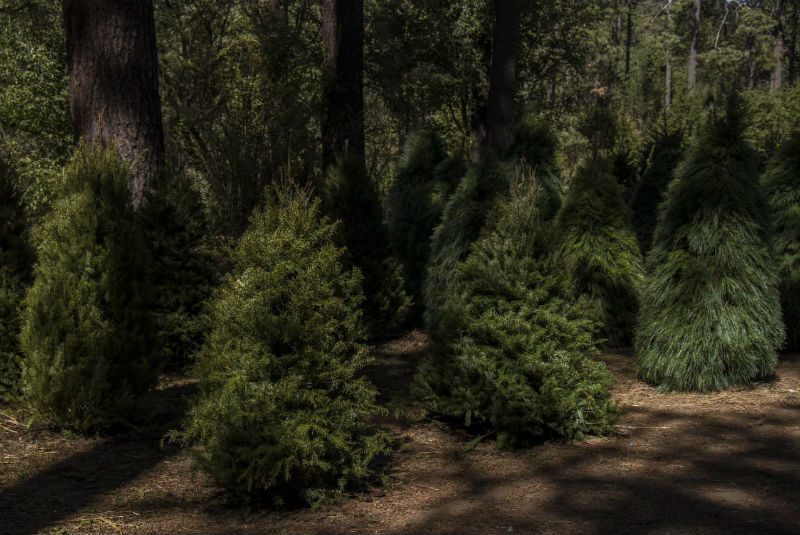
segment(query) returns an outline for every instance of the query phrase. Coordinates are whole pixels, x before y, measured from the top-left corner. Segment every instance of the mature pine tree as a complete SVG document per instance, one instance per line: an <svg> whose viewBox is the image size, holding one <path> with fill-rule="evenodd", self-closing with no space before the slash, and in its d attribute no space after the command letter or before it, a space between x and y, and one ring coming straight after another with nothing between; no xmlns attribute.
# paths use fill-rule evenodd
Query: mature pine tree
<svg viewBox="0 0 800 535"><path fill-rule="evenodd" d="M561 266L572 274L579 292L587 294L595 305L600 323L600 335L612 347L626 346L631 342L643 277L642 258L635 235L630 227L630 210L622 198L621 190L613 173L613 165L608 159L598 156L584 163L573 181L557 220L557 231L561 237L558 255Z"/></svg>
<svg viewBox="0 0 800 535"><path fill-rule="evenodd" d="M635 338L639 376L665 390L690 391L714 391L751 382L773 374L784 335L781 319L777 274L770 245L768 207L757 181L757 161L754 152L742 141L738 113L735 109L724 119L712 120L677 171L662 208L647 264L648 273Z"/></svg>
<svg viewBox="0 0 800 535"><path fill-rule="evenodd" d="M155 383L161 369L149 313L153 299L150 282L150 261L138 215L131 204L131 166L120 160L116 147L86 147L81 144L65 172L63 197L57 201L43 223L33 284L26 295L21 343L25 356L23 363L23 389L35 412L61 427L83 432L108 426L132 414L135 398Z"/></svg>
<svg viewBox="0 0 800 535"><path fill-rule="evenodd" d="M433 130L425 129L410 136L406 144L402 159L398 167L397 175L389 195L389 228L392 242L402 264L406 288L417 304L421 305L423 284L430 255L430 244L433 231L440 221L447 201L465 172L462 162L456 158L447 156L443 142Z"/></svg>
<svg viewBox="0 0 800 535"><path fill-rule="evenodd" d="M800 132L796 132L783 143L771 160L761 179L773 216L772 235L781 280L780 288L783 317L787 334L787 348L794 351L800 349Z"/></svg>
<svg viewBox="0 0 800 535"><path fill-rule="evenodd" d="M158 85L157 54L152 0L63 0L63 10L67 39L70 113L76 139L118 146L121 158L133 166L131 194L136 207L143 201L145 191L152 188L164 170L164 141Z"/></svg>
<svg viewBox="0 0 800 535"><path fill-rule="evenodd" d="M195 374L199 380L200 396L188 417L182 438L201 447L195 452L203 470L237 497L249 501L267 501L277 505L298 500L314 504L328 494L364 483L371 475L370 460L387 449L387 434L369 430L363 419L379 410L374 403L376 391L359 372L371 359L360 305L363 299L358 268L346 269L343 249L335 245L336 226L320 216L319 204L305 192L279 192L274 202L252 216L250 227L242 237L234 254L235 267L214 303L213 329L198 358Z"/></svg>
<svg viewBox="0 0 800 535"><path fill-rule="evenodd" d="M593 323L588 315L590 309L585 299L576 300L568 283L568 275L551 262L552 222L543 217L550 208L544 187L524 182L514 182L510 196L498 205L480 239L475 242L467 259L458 266L452 291L447 297L441 311L442 332L447 333L423 362L416 379L415 393L434 413L462 419L467 426L497 430L499 444L505 446L523 446L543 436L574 438L610 431L617 412L608 392L613 378L603 364L594 360Z"/></svg>
<svg viewBox="0 0 800 535"><path fill-rule="evenodd" d="M25 212L17 189L16 178L10 166L0 157L0 399L13 399L19 394L20 354L18 343L20 324L20 305L24 295L25 286L29 283L33 254L29 244Z"/></svg>

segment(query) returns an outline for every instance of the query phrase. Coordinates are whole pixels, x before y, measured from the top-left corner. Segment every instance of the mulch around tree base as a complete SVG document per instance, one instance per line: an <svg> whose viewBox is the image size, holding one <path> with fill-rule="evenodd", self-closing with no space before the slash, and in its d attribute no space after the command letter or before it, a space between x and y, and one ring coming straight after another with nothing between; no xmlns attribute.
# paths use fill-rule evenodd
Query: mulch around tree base
<svg viewBox="0 0 800 535"><path fill-rule="evenodd" d="M615 396L624 411L616 436L590 439L580 443L548 443L518 452L497 451L489 438L465 454L472 436L435 421L425 420L408 398L408 387L425 346L424 334L413 332L380 347L377 365L368 372L382 393L381 401L389 410L378 421L395 433L397 449L383 470L389 484L318 509L272 512L229 505L223 493L193 469L189 454L160 440L165 432L177 426L194 386L182 377L167 377L148 402L153 416L136 430L112 437L90 439L58 434L35 423L28 426L25 412L0 407L0 533L464 533L701 534L762 533L795 535L800 532L800 355L785 355L773 380L750 387L713 394L662 394L635 379L631 354L618 352L601 356L617 378Z"/></svg>

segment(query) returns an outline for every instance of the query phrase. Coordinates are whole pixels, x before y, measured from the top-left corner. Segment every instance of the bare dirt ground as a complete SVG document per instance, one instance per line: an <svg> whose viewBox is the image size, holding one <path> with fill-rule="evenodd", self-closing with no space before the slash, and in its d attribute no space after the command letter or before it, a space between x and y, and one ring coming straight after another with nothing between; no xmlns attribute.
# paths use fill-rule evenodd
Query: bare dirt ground
<svg viewBox="0 0 800 535"><path fill-rule="evenodd" d="M193 385L179 378L168 378L152 398L155 416L137 432L111 438L83 439L66 437L41 427L24 425L25 413L4 408L0 417L0 533L429 533L742 534L756 533L797 535L800 531L800 355L785 355L779 366L776 379L750 388L709 395L685 394L663 395L634 379L631 354L607 354L602 357L617 378L615 396L625 413L619 421L617 436L592 439L582 443L547 443L525 451L498 452L488 440L464 454L471 437L442 424L424 420L408 400L408 386L425 346L424 336L415 332L380 347L379 363L371 373L390 412L380 421L397 436L397 449L386 468L389 486L351 496L348 500L313 511L265 512L227 505L223 494L193 470L189 455L172 446L160 447L161 436L179 420Z"/></svg>

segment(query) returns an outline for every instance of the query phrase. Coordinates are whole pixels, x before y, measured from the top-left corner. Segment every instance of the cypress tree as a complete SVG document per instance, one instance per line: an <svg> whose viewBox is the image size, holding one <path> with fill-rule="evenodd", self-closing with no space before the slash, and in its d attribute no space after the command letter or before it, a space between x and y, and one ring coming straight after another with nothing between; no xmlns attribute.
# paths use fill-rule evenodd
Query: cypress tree
<svg viewBox="0 0 800 535"><path fill-rule="evenodd" d="M772 237L778 264L782 308L787 337L787 348L795 351L800 349L800 132L796 132L783 143L770 161L767 169L761 179L773 216Z"/></svg>
<svg viewBox="0 0 800 535"><path fill-rule="evenodd" d="M754 153L742 140L738 114L735 109L724 119L712 119L678 168L661 210L652 248L647 259L648 274L644 289L635 342L639 376L665 390L688 391L714 391L764 378L774 373L778 349L783 340L777 279L769 238L768 206L757 182L757 161Z"/></svg>
<svg viewBox="0 0 800 535"><path fill-rule="evenodd" d="M509 197L499 204L482 236L474 244L468 257L457 269L453 289L442 307L442 330L450 335L445 342L434 346L433 353L423 362L415 383L415 393L427 407L436 413L461 419L468 427L497 430L499 446L523 446L543 437L578 438L611 430L618 411L609 394L612 377L603 363L594 360L593 323L588 317L589 307L585 298L576 300L563 271L555 269L550 258L552 223L544 218L550 203L544 188L522 183L514 186Z"/></svg>
<svg viewBox="0 0 800 535"><path fill-rule="evenodd" d="M109 425L131 414L136 397L155 383L160 369L154 345L149 310L152 300L149 256L144 242L141 222L131 203L131 169L117 157L116 148L88 148L80 145L65 172L63 195L44 220L33 283L26 297L21 343L26 358L23 362L23 390L35 412L60 427L85 432Z"/></svg>
<svg viewBox="0 0 800 535"><path fill-rule="evenodd" d="M558 260L563 269L571 273L579 292L588 295L594 304L600 323L599 335L606 340L609 346L618 347L628 345L632 337L643 276L642 258L636 238L630 227L630 209L622 198L621 191L613 172L612 162L598 155L585 163L579 170L567 194L565 202L557 218L557 231L560 237Z"/></svg>
<svg viewBox="0 0 800 535"><path fill-rule="evenodd" d="M389 230L394 248L402 264L406 290L414 299L417 304L421 303L423 282L430 255L431 234L441 219L444 206L465 171L460 161L447 155L444 145L434 131L427 129L411 135L407 141L394 183L389 196Z"/></svg>
<svg viewBox="0 0 800 535"><path fill-rule="evenodd" d="M200 353L194 373L200 383L200 395L188 417L182 439L200 446L194 451L202 469L240 500L270 502L276 505L298 501L314 504L331 493L362 484L371 476L369 461L387 449L387 434L368 431L363 419L379 411L374 402L376 391L359 372L371 359L365 325L359 308L363 301L359 269L345 269L345 249L335 246L336 226L320 217L319 203L306 192L278 192L275 200L253 215L248 229L241 238L234 255L235 267L215 299L213 314L214 327Z"/></svg>
<svg viewBox="0 0 800 535"><path fill-rule="evenodd" d="M20 305L24 295L25 288L29 282L33 254L28 240L27 223L24 208L17 190L16 177L11 168L0 155L0 399L11 400L19 395L19 380L21 369L18 339L20 327Z"/></svg>
<svg viewBox="0 0 800 535"><path fill-rule="evenodd" d="M634 194L631 204L633 219L633 227L637 235L642 253L645 257L652 244L653 233L657 224L659 206L663 200L668 186L673 177L675 169L683 156L682 139L678 132L657 132L648 152L647 163L639 185Z"/></svg>

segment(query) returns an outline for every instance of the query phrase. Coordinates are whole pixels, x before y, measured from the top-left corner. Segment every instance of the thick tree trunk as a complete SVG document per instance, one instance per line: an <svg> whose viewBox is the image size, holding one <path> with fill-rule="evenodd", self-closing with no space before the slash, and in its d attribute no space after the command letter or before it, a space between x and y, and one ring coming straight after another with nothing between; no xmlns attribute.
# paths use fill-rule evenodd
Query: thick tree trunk
<svg viewBox="0 0 800 535"><path fill-rule="evenodd" d="M516 68L517 50L519 38L520 10L519 0L494 0L496 20L494 32L490 82L486 118L486 144L501 155L509 145L513 123L513 112L516 82Z"/></svg>
<svg viewBox="0 0 800 535"><path fill-rule="evenodd" d="M701 8L702 10L701 0L694 0L693 13L693 23L692 40L690 50L688 69L688 81L690 94L694 92L697 80L697 63L699 43L701 16Z"/></svg>
<svg viewBox="0 0 800 535"><path fill-rule="evenodd" d="M773 37L774 41L774 50L776 65L771 74L770 85L771 91L776 91L781 88L783 77L784 55L785 51L783 22L784 0L779 0L774 13L776 21L776 24Z"/></svg>
<svg viewBox="0 0 800 535"><path fill-rule="evenodd" d="M67 39L70 114L76 139L107 144L117 143L121 158L131 164L133 169L132 200L136 207L141 204L145 191L153 187L164 170L164 140L158 87L157 58L152 0L63 0L63 10Z"/></svg>
<svg viewBox="0 0 800 535"><path fill-rule="evenodd" d="M364 0L323 0L323 36L325 47L324 82L325 86L324 97L326 107L322 123L323 153L323 170L345 158L352 162L360 160L363 164L365 157L363 82L364 12Z"/></svg>

